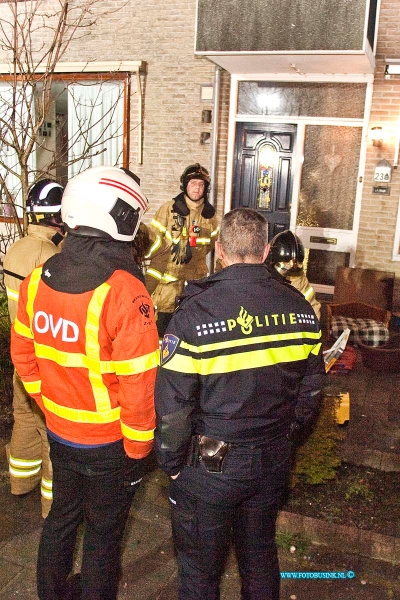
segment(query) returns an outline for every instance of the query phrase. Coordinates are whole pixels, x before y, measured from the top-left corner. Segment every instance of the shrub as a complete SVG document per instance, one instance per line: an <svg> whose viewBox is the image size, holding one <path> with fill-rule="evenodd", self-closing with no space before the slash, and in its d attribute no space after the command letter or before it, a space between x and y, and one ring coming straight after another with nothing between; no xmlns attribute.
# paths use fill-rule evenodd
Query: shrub
<svg viewBox="0 0 400 600"><path fill-rule="evenodd" d="M343 434L336 421L335 410L340 398L330 395L324 395L320 414L313 431L304 444L297 449L296 455L292 471L291 487L294 487L300 480L310 484L319 484L335 478L337 470L341 463L338 451L338 445L341 439L343 439Z"/></svg>

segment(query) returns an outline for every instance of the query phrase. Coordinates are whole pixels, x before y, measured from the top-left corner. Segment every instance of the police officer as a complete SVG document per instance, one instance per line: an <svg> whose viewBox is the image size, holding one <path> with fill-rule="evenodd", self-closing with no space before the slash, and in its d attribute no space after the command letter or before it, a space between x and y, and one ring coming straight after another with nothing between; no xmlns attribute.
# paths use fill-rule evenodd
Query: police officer
<svg viewBox="0 0 400 600"><path fill-rule="evenodd" d="M269 252L266 263L270 268L273 277L289 281L296 289L300 291L309 302L313 308L318 319L320 319L321 311L321 304L317 301L314 289L310 284L304 270L305 251L302 243L298 236L293 234L289 229L279 233L272 239Z"/></svg>
<svg viewBox="0 0 400 600"><path fill-rule="evenodd" d="M176 297L181 294L187 280L201 278L207 275L206 255L214 249L215 240L218 234L218 222L214 208L207 200L210 183L209 172L198 163L186 167L180 179L182 192L172 200L160 207L150 225L150 235L153 242L147 257L151 261L146 273L146 286L151 294L156 311L158 331L161 339L175 308Z"/></svg>
<svg viewBox="0 0 400 600"><path fill-rule="evenodd" d="M140 481L144 458L150 453L153 443L155 420L153 388L159 356L158 337L151 300L145 288L143 276L134 260L131 244L148 204L136 178L131 172L115 167L102 166L89 169L68 181L62 201L62 216L68 233L61 252L36 269L21 285L17 316L11 334L12 359L25 387L45 412L53 471L53 504L43 527L38 554L38 593L40 600L64 600L71 597L73 588L79 590L76 577L70 578L77 530L81 521L85 523L81 572L82 597L91 600L115 600L117 593L121 541L134 493Z"/></svg>
<svg viewBox="0 0 400 600"><path fill-rule="evenodd" d="M14 243L7 252L4 261L4 279L8 300L9 314L12 324L16 318L19 288L22 281L36 267L55 254L60 252L60 243L63 239L61 213L61 201L64 188L53 180L47 178L35 183L29 191L26 206L29 222L26 236ZM9 468L11 491L12 495L23 495L30 492L40 483L41 491L42 516L47 518L52 500L52 469L44 417L42 411L26 391L18 375L14 372L13 385L13 411L14 421L10 444L8 448Z"/></svg>
<svg viewBox="0 0 400 600"><path fill-rule="evenodd" d="M260 213L252 209L238 208L224 215L216 251L224 268L210 277L188 284L163 340L162 363L156 381L156 451L160 465L171 478L170 494L173 534L178 560L180 600L218 600L219 583L232 532L242 583L242 598L246 600L277 600L279 596L279 569L275 539L275 525L279 506L289 473L292 439L295 433L308 427L318 411L325 374L318 321L309 303L291 285L273 280L264 262L268 252L268 223Z"/></svg>

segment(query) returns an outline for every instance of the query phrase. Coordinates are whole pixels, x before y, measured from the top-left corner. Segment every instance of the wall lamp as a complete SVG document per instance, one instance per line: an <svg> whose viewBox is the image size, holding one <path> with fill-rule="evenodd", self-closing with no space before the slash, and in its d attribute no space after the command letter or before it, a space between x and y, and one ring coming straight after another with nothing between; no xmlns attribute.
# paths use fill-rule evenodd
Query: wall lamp
<svg viewBox="0 0 400 600"><path fill-rule="evenodd" d="M384 73L385 79L389 79L393 75L400 75L400 59L392 59L389 58L385 59L386 64Z"/></svg>
<svg viewBox="0 0 400 600"><path fill-rule="evenodd" d="M377 127L372 127L370 131L370 138L372 141L372 145L376 147L381 147L383 144L383 131L382 127L376 126Z"/></svg>

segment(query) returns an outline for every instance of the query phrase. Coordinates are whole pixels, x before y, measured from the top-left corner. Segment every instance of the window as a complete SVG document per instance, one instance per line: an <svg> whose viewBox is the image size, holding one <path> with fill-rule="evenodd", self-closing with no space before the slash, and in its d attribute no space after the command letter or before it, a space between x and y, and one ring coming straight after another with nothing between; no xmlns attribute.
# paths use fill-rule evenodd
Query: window
<svg viewBox="0 0 400 600"><path fill-rule="evenodd" d="M90 167L104 164L128 167L129 163L129 140L132 73L136 73L135 105L138 110L139 134L141 123L141 105L140 62L92 65L74 63L59 65L60 73L55 73L47 79L36 71L29 81L14 87L11 81L0 84L0 175L1 203L5 206L10 197L17 207L19 216L23 215L22 181L24 176L29 185L42 176L52 176L65 185L70 178ZM138 154L138 162L141 162L141 145ZM25 167L21 176L21 163ZM29 156L26 164L25 156Z"/></svg>

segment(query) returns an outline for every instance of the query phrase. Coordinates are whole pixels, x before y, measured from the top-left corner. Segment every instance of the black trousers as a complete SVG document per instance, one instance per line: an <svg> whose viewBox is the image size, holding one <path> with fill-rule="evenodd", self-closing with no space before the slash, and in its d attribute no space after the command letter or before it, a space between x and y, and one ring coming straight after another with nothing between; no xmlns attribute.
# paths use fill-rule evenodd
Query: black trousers
<svg viewBox="0 0 400 600"><path fill-rule="evenodd" d="M73 448L50 439L50 455L53 466L53 501L50 513L44 523L39 547L37 571L37 587L39 600L62 600L65 596L68 588L67 579L72 570L77 531L79 524L84 521L83 553L81 570L82 586L82 599L87 600L115 600L117 596L121 542L134 494L139 482L134 475L139 469L141 461L135 461L126 457L122 441L96 448L88 449Z"/></svg>
<svg viewBox="0 0 400 600"><path fill-rule="evenodd" d="M185 467L176 480L171 480L170 497L172 512L172 525L179 572L179 600L220 600L219 585L229 547L233 540L242 584L242 600L279 600L280 575L275 538L276 520L282 495L286 487L291 461L291 443L285 438L280 438L261 448L237 447L230 450L225 459L224 473L208 473L201 462L192 467Z"/></svg>

